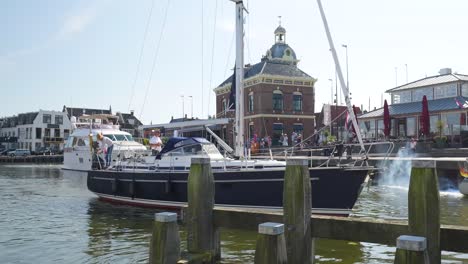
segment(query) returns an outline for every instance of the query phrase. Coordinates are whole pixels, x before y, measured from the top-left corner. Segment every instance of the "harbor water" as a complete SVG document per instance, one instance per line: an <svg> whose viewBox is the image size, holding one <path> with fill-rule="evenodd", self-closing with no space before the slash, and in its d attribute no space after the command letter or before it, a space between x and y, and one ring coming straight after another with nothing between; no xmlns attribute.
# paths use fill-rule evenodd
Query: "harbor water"
<svg viewBox="0 0 468 264"><path fill-rule="evenodd" d="M146 263L148 259L148 249L153 219L156 210L109 204L98 200L96 196L86 189L86 176L81 173L62 172L59 165L0 165L0 263ZM390 185L373 186L364 189L355 207L352 217L382 219L407 219L407 185ZM319 239L316 244L316 263L393 263L395 248L390 246L359 242L339 241ZM222 230L222 263L253 263L256 233L234 230ZM441 223L446 224L468 226L468 199L454 190L441 192ZM443 263L468 263L468 254L449 252L442 252ZM182 232L182 245L185 249L184 233Z"/></svg>

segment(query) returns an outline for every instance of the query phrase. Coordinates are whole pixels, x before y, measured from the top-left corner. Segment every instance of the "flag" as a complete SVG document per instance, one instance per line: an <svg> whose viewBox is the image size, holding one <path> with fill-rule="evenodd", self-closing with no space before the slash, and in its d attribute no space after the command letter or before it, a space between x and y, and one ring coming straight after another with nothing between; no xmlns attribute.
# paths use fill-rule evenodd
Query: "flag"
<svg viewBox="0 0 468 264"><path fill-rule="evenodd" d="M456 103L459 108L468 108L468 102L464 100L463 101L462 103L458 98L454 98L454 99Z"/></svg>

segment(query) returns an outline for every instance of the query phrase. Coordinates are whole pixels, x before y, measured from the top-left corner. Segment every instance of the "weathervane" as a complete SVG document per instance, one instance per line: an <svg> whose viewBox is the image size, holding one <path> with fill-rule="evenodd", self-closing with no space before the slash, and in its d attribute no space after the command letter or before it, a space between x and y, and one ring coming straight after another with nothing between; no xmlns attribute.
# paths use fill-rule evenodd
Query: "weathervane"
<svg viewBox="0 0 468 264"><path fill-rule="evenodd" d="M279 22L279 26L281 26L281 16L278 16Z"/></svg>

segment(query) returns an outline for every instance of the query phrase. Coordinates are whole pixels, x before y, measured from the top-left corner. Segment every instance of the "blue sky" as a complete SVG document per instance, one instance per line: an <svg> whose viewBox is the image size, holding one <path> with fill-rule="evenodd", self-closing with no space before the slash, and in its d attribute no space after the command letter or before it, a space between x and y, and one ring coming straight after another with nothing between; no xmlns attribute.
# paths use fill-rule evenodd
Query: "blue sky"
<svg viewBox="0 0 468 264"><path fill-rule="evenodd" d="M215 95L211 90L229 76L234 60L234 4L227 0L184 1L180 0L155 0L138 74L135 78L145 31L153 0L41 1L3 1L0 10L0 78L1 96L0 116L40 110L61 110L64 105L77 107L106 108L126 112L131 109L146 123L161 123L182 115L182 100L181 95L185 95L185 113L191 115L191 99L187 96L193 96L193 115L200 117L215 113ZM440 68L450 67L456 72L468 75L468 50L466 33L468 2L461 0L431 1L383 1L358 0L354 1L322 1L344 72L345 68L345 50L340 44L348 44L349 82L354 104L368 108L370 96L372 109L381 105L381 97L385 90L406 83L406 63L409 81L437 74ZM287 30L286 40L300 59L299 68L318 80L316 87L316 111L320 111L322 104L330 102L332 83L327 79L335 79L334 67L316 2L301 0L279 1L245 1L250 13L246 18L245 63L256 63L273 43L273 32L278 24L278 16L282 16L282 24ZM158 53L150 84L150 75L156 50ZM166 9L167 17L163 26Z"/></svg>

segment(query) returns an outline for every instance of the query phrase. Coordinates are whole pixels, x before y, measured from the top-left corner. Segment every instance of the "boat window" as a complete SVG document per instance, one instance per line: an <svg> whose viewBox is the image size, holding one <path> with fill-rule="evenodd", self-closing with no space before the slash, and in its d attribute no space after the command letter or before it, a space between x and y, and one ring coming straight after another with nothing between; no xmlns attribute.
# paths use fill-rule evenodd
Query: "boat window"
<svg viewBox="0 0 468 264"><path fill-rule="evenodd" d="M219 151L214 144L204 144L203 147L204 151L208 154L217 154L221 155Z"/></svg>
<svg viewBox="0 0 468 264"><path fill-rule="evenodd" d="M125 136L128 142L129 141L134 141L133 137L131 136L133 135L125 135Z"/></svg>
<svg viewBox="0 0 468 264"><path fill-rule="evenodd" d="M83 138L79 138L76 144L78 146L86 146L85 140Z"/></svg>
<svg viewBox="0 0 468 264"><path fill-rule="evenodd" d="M65 147L68 148L72 147L73 146L73 142L75 138L73 137L69 137L66 142L66 143Z"/></svg>
<svg viewBox="0 0 468 264"><path fill-rule="evenodd" d="M113 134L104 134L103 136L107 137L113 141L116 141L116 139Z"/></svg>
<svg viewBox="0 0 468 264"><path fill-rule="evenodd" d="M199 144L195 145L192 145L184 147L183 146L183 151L185 155L198 155L202 154L202 146Z"/></svg>
<svg viewBox="0 0 468 264"><path fill-rule="evenodd" d="M107 134L103 135L105 136L112 140L113 141L128 141L128 137L127 135L119 134ZM132 139L131 141L133 141Z"/></svg>

